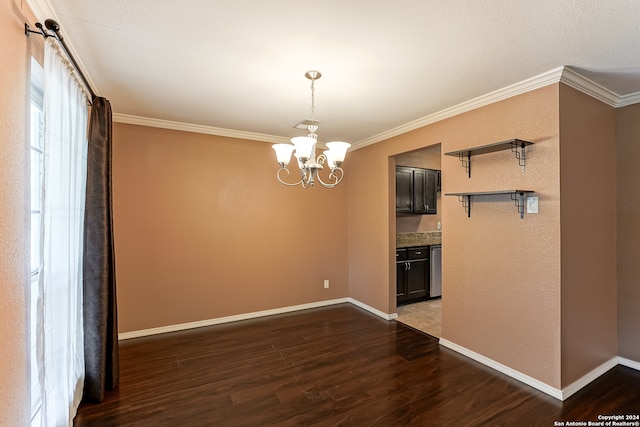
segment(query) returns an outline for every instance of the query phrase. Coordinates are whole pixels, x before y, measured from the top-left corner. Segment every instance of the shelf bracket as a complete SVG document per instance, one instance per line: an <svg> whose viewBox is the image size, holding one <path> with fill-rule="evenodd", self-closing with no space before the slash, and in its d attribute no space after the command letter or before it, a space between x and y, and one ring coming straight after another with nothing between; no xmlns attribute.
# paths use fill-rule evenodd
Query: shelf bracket
<svg viewBox="0 0 640 427"><path fill-rule="evenodd" d="M457 200L461 203L468 217L470 218L471 204L472 196L490 196L509 195L512 201L514 202L521 219L525 218L524 217L527 198L527 194L535 192L531 190L517 190L503 190L479 192L449 193L444 194L447 196L457 196Z"/></svg>
<svg viewBox="0 0 640 427"><path fill-rule="evenodd" d="M462 205L466 214L470 219L471 201L471 196L469 195L458 195L458 200Z"/></svg>
<svg viewBox="0 0 640 427"><path fill-rule="evenodd" d="M515 153L515 156L518 161L518 163L521 168L523 172L525 172L526 162L526 144L522 141L516 139L511 144L511 151Z"/></svg>
<svg viewBox="0 0 640 427"><path fill-rule="evenodd" d="M516 192L518 193L513 193L511 194L511 198L515 203L515 205L522 220L524 218L525 202L525 193L521 192Z"/></svg>
<svg viewBox="0 0 640 427"><path fill-rule="evenodd" d="M471 177L471 155L469 151L466 154L463 152L458 153L458 157L461 163L462 167L464 167L467 173L469 178Z"/></svg>

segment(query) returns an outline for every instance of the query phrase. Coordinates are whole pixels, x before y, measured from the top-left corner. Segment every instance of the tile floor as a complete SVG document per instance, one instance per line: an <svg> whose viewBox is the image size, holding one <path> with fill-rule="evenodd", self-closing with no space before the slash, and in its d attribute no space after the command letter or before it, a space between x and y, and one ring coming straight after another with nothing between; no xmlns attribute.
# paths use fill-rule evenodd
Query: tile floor
<svg viewBox="0 0 640 427"><path fill-rule="evenodd" d="M398 321L437 338L441 338L441 298L410 304L404 305L397 307Z"/></svg>

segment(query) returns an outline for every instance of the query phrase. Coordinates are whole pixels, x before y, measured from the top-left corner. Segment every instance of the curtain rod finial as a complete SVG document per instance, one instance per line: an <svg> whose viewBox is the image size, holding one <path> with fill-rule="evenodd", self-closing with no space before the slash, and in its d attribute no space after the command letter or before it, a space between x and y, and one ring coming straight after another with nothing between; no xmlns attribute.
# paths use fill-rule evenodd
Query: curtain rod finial
<svg viewBox="0 0 640 427"><path fill-rule="evenodd" d="M51 19L47 19L46 18L45 23L46 28L55 32L59 32L60 31L60 27L56 20Z"/></svg>

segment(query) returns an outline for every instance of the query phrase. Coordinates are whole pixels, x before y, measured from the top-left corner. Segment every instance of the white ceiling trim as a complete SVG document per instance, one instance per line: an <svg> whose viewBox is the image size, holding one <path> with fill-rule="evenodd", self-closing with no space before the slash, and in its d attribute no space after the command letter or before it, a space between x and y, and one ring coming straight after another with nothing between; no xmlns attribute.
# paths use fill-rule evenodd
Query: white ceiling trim
<svg viewBox="0 0 640 427"><path fill-rule="evenodd" d="M620 99L618 103L617 102L617 107L623 107L634 104L640 103L640 92L635 92L637 93L628 94L620 97Z"/></svg>
<svg viewBox="0 0 640 427"><path fill-rule="evenodd" d="M562 75L560 81L561 82L592 97L601 101L613 107L619 107L621 96L609 90L587 78L581 75L569 68L565 67Z"/></svg>
<svg viewBox="0 0 640 427"><path fill-rule="evenodd" d="M565 67L559 67L546 72L523 81L473 99L422 118L366 139L352 145L352 149L361 148L408 132L469 111L540 88L559 82Z"/></svg>
<svg viewBox="0 0 640 427"><path fill-rule="evenodd" d="M113 113L112 117L114 122L159 128L189 132L227 137L273 143L288 143L290 138L264 134L241 131L194 124L180 122L149 118L125 114Z"/></svg>
<svg viewBox="0 0 640 427"><path fill-rule="evenodd" d="M371 137L352 144L351 150L362 148L466 112L556 83L561 82L609 105L616 108L640 102L640 92L624 96L620 96L565 66L562 66L517 83L405 124ZM288 142L290 138L263 134L178 122L114 113L112 118L115 122L206 134L274 143Z"/></svg>
<svg viewBox="0 0 640 427"><path fill-rule="evenodd" d="M30 8L38 21L43 21L50 18L53 19L58 19L55 13L48 0L27 0L27 3Z"/></svg>

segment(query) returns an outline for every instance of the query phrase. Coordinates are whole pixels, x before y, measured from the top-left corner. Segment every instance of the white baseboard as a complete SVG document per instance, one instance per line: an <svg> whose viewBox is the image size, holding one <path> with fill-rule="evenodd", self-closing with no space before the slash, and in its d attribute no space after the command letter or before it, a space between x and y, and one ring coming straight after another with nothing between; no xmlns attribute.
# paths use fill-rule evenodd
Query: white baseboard
<svg viewBox="0 0 640 427"><path fill-rule="evenodd" d="M118 336L119 340L123 340L178 331L220 324L227 323L292 312L344 303L350 303L368 311L386 320L392 320L397 318L397 313L387 314L370 306L352 298L340 298L338 299L328 300L267 310L204 320L152 328L122 333Z"/></svg>
<svg viewBox="0 0 640 427"><path fill-rule="evenodd" d="M398 315L395 313L388 314L381 311L370 306L355 299L351 298L347 298L350 303L366 310L386 320L392 320L397 319Z"/></svg>
<svg viewBox="0 0 640 427"><path fill-rule="evenodd" d="M238 321L279 314L338 304L350 302L350 298L335 299L279 308L216 318L192 322L164 326L128 332L120 333L118 339L122 340L172 332Z"/></svg>
<svg viewBox="0 0 640 427"><path fill-rule="evenodd" d="M543 392L559 400L563 401L614 367L618 364L632 368L640 371L640 362L620 357L615 357L596 368L568 386L561 390L550 386L534 378L459 345L442 338L438 342L443 346L466 356ZM196 328L239 321L321 307L345 303L349 303L361 308L387 321L397 319L397 313L387 314L353 298L347 297L267 310L217 318L134 331L119 334L119 340L123 340Z"/></svg>
<svg viewBox="0 0 640 427"><path fill-rule="evenodd" d="M440 345L462 354L487 366L541 391L557 399L562 400L562 391L525 374L468 349L442 338L439 341Z"/></svg>
<svg viewBox="0 0 640 427"><path fill-rule="evenodd" d="M618 363L621 365L640 371L640 362L634 361L626 358L620 357L618 357Z"/></svg>
<svg viewBox="0 0 640 427"><path fill-rule="evenodd" d="M440 339L441 345L455 351L509 376L521 382L539 390L559 400L563 401L617 365L620 364L636 369L640 368L640 363L618 357L614 357L602 364L561 390L553 387L525 374L454 343L444 339Z"/></svg>
<svg viewBox="0 0 640 427"><path fill-rule="evenodd" d="M619 357L613 357L613 358L597 367L568 386L562 389L562 400L566 399L614 367L619 364Z"/></svg>

